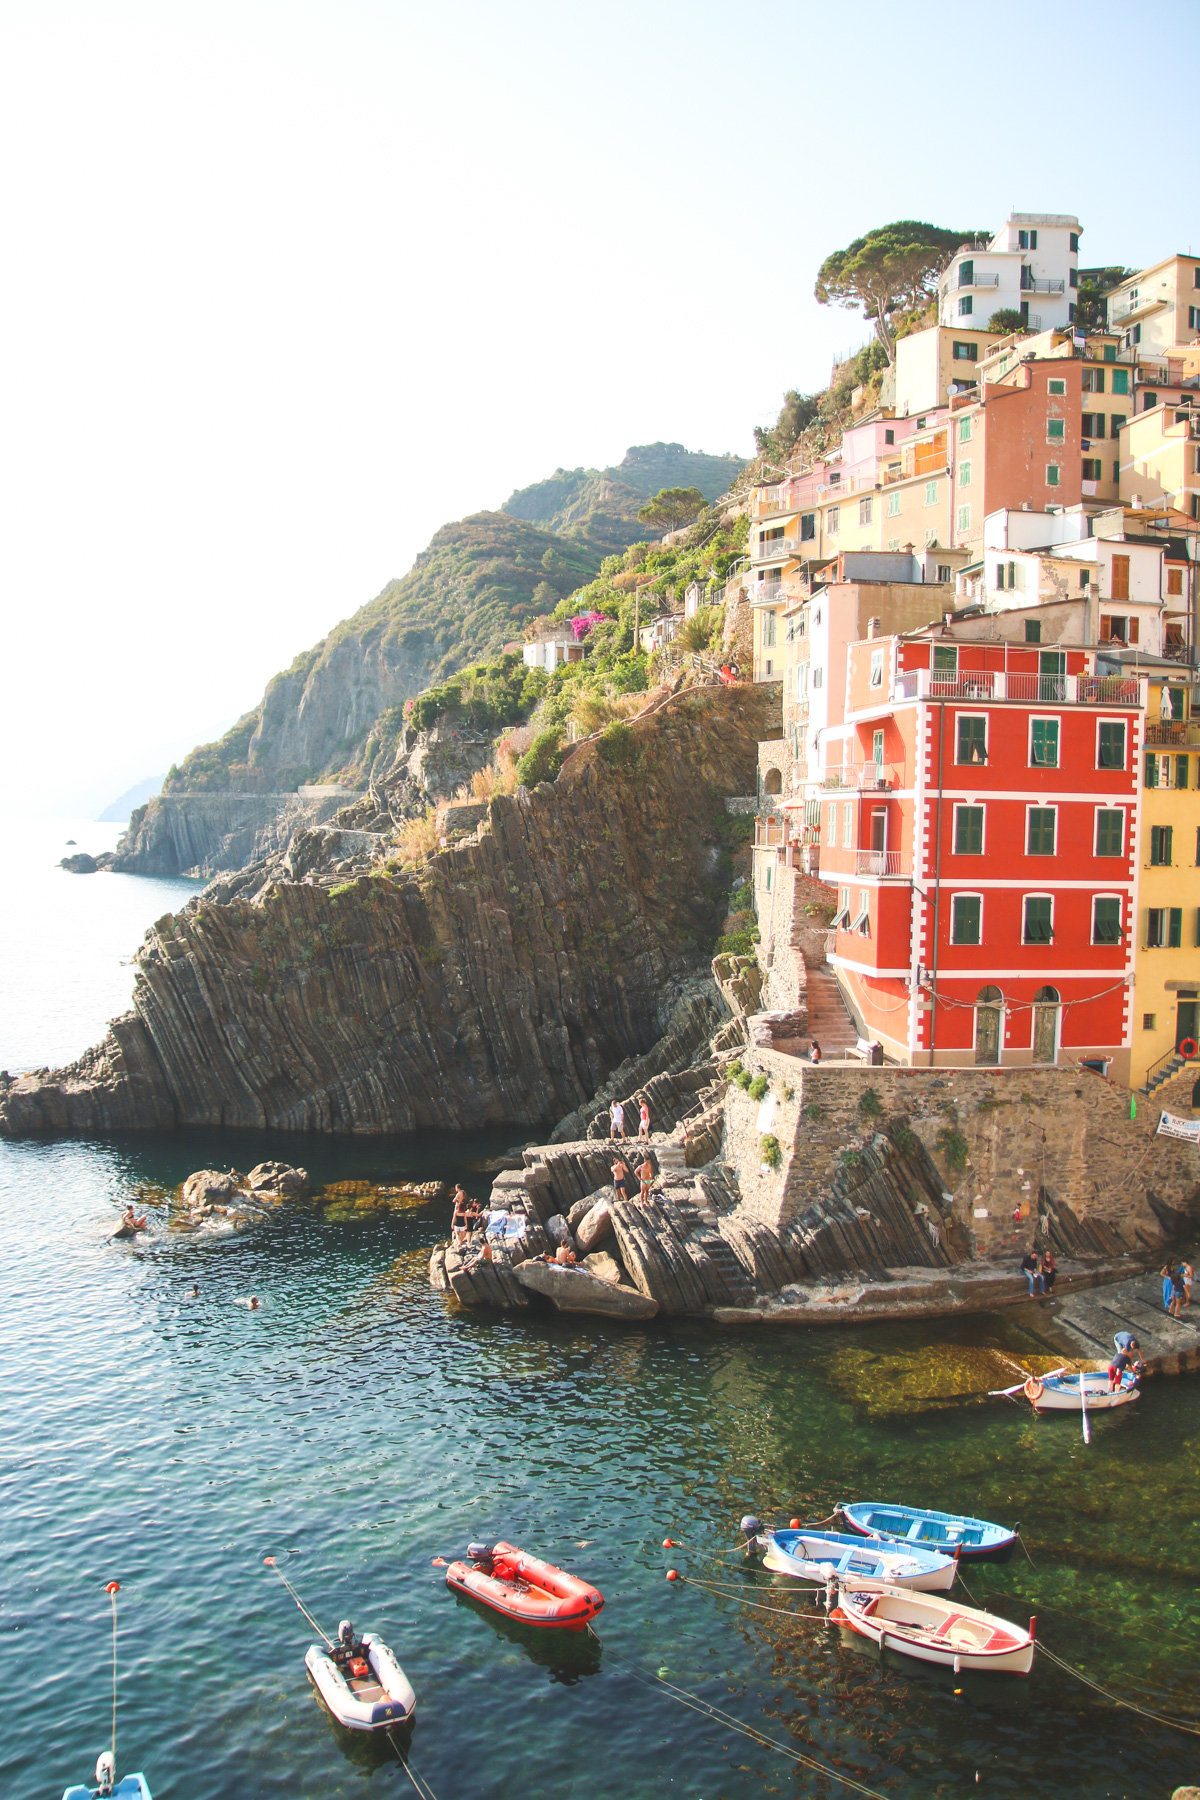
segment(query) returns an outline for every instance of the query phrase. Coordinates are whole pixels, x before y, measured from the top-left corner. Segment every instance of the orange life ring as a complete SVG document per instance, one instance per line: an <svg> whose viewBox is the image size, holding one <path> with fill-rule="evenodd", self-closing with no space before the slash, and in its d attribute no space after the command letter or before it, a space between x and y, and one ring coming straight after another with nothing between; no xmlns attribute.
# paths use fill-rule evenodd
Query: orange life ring
<svg viewBox="0 0 1200 1800"><path fill-rule="evenodd" d="M1197 1057L1200 1046L1195 1038L1189 1037L1180 1041L1178 1048L1179 1054L1186 1060L1191 1060Z"/></svg>
<svg viewBox="0 0 1200 1800"><path fill-rule="evenodd" d="M1044 1392L1044 1384L1035 1377L1031 1376L1024 1384L1023 1391L1032 1404L1036 1405L1037 1401L1041 1398Z"/></svg>

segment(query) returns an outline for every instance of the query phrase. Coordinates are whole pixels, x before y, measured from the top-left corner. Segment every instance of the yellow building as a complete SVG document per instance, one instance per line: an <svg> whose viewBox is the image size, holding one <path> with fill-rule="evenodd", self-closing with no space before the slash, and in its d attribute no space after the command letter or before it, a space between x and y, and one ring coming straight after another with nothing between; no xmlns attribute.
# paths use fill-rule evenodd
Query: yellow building
<svg viewBox="0 0 1200 1800"><path fill-rule="evenodd" d="M1200 257L1175 254L1142 271L1107 296L1107 314L1109 329L1121 333L1125 348L1150 356L1162 355L1200 340Z"/></svg>
<svg viewBox="0 0 1200 1800"><path fill-rule="evenodd" d="M1200 714L1193 720L1190 688L1184 670L1177 676L1155 677L1150 680L1146 752L1144 757L1140 837L1136 853L1137 890L1134 994L1130 1083L1135 1089L1166 1080L1191 1058L1179 1055L1179 1046L1200 1038L1200 879Z"/></svg>
<svg viewBox="0 0 1200 1800"><path fill-rule="evenodd" d="M1134 506L1168 505L1190 521L1200 520L1200 408L1188 404L1160 403L1131 417L1121 430L1120 445L1121 498Z"/></svg>

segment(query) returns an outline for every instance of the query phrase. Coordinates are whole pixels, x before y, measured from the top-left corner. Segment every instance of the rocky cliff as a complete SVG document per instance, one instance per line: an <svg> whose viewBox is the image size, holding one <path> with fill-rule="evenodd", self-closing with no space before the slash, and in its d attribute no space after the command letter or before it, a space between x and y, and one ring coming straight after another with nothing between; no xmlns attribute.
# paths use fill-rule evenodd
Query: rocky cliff
<svg viewBox="0 0 1200 1800"><path fill-rule="evenodd" d="M472 837L405 875L384 870L347 883L316 872L301 881L271 880L254 898L200 899L154 926L140 951L133 1011L115 1023L104 1043L68 1069L11 1081L0 1096L0 1132L101 1131L194 1124L369 1132L553 1121L581 1106L621 1061L645 1052L666 1030L680 985L706 958L721 921L725 891L723 799L753 785L758 740L772 727L777 694L745 688L688 690L633 727L635 755L616 769L593 743L576 750L556 783L491 801L488 819Z"/></svg>

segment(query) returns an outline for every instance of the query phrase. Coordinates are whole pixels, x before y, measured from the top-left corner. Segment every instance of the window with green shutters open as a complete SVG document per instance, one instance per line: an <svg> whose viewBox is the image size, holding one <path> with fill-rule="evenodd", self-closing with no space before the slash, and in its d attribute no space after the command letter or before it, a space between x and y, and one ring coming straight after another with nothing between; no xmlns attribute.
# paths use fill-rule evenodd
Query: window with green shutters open
<svg viewBox="0 0 1200 1800"><path fill-rule="evenodd" d="M1059 720L1033 718L1031 722L1030 749L1030 766L1058 768L1059 764Z"/></svg>
<svg viewBox="0 0 1200 1800"><path fill-rule="evenodd" d="M1054 855L1056 851L1056 808L1029 807L1027 815L1027 855Z"/></svg>
<svg viewBox="0 0 1200 1800"><path fill-rule="evenodd" d="M1125 746L1125 724L1119 721L1101 721L1099 725L1098 740L1098 757L1097 766L1102 769L1124 769L1126 765Z"/></svg>
<svg viewBox="0 0 1200 1800"><path fill-rule="evenodd" d="M1024 903L1024 928L1023 941L1027 944L1050 944L1053 938L1053 902L1051 896L1026 896Z"/></svg>
<svg viewBox="0 0 1200 1800"><path fill-rule="evenodd" d="M1122 941L1121 918L1121 900L1114 897L1097 897L1093 904L1093 943L1100 945L1116 945Z"/></svg>
<svg viewBox="0 0 1200 1800"><path fill-rule="evenodd" d="M952 906L951 942L956 945L979 945L981 941L981 897L977 895L958 894L954 896Z"/></svg>
<svg viewBox="0 0 1200 1800"><path fill-rule="evenodd" d="M1097 813L1096 838L1096 856L1122 856L1124 848L1124 809L1099 809Z"/></svg>
<svg viewBox="0 0 1200 1800"><path fill-rule="evenodd" d="M1181 947L1182 931L1182 908L1150 908L1147 915L1147 947Z"/></svg>
<svg viewBox="0 0 1200 1800"><path fill-rule="evenodd" d="M1152 866L1170 866L1172 862L1172 848L1173 828L1169 826L1156 826L1151 828L1150 839L1150 862Z"/></svg>
<svg viewBox="0 0 1200 1800"><path fill-rule="evenodd" d="M960 855L982 855L983 849L984 808L980 806L958 805L954 809L954 853Z"/></svg>
<svg viewBox="0 0 1200 1800"><path fill-rule="evenodd" d="M987 761L986 737L987 729L986 716L959 715L957 721L957 746L956 763L961 764L981 764Z"/></svg>

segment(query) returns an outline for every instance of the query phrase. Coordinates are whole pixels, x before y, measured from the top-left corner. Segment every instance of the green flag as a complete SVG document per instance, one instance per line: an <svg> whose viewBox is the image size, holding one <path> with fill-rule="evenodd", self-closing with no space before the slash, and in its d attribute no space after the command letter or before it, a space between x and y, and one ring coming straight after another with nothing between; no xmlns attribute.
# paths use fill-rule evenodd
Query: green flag
<svg viewBox="0 0 1200 1800"><path fill-rule="evenodd" d="M1137 1113L1136 1095L1131 1093L1130 1104L1130 1119L1136 1119Z"/></svg>

